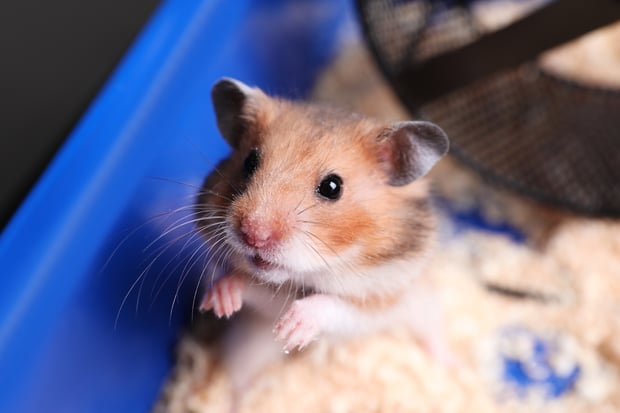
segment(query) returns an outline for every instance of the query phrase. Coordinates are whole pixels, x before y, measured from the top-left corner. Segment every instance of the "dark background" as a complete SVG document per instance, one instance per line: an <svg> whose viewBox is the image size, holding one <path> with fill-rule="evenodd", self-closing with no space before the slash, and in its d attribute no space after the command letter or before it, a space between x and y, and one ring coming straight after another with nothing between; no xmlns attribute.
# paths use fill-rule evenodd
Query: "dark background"
<svg viewBox="0 0 620 413"><path fill-rule="evenodd" d="M0 5L0 227L1 231L103 84L161 0L1 0Z"/></svg>

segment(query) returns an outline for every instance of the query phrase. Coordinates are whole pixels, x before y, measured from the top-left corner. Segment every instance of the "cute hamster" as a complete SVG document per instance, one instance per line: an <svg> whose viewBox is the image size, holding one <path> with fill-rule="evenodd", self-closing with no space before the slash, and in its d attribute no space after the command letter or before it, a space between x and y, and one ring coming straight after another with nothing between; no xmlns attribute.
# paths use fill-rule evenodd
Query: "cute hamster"
<svg viewBox="0 0 620 413"><path fill-rule="evenodd" d="M406 324L432 355L444 360L449 356L442 339L440 309L432 287L424 278L425 265L435 246L436 221L424 176L449 149L449 140L441 128L429 122L411 121L388 124L326 106L292 102L267 96L262 91L226 77L213 85L212 96L218 128L233 150L206 179L196 202L198 227L211 253L209 274L223 274L216 280L208 280L207 291L201 303L201 311L211 310L219 317L229 317L238 312L233 340L228 340L228 362L241 378L232 380L243 385L274 354L259 356L254 345L259 335L280 342L277 352L302 349L319 337L349 337L388 328L396 324Z"/></svg>

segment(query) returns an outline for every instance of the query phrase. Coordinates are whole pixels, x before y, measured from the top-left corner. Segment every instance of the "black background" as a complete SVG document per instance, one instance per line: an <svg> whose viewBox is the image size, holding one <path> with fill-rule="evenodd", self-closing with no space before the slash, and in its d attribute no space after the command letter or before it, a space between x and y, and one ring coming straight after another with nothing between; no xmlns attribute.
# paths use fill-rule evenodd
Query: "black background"
<svg viewBox="0 0 620 413"><path fill-rule="evenodd" d="M159 3L159 0L1 0L0 5L0 230L2 229L62 143Z"/></svg>

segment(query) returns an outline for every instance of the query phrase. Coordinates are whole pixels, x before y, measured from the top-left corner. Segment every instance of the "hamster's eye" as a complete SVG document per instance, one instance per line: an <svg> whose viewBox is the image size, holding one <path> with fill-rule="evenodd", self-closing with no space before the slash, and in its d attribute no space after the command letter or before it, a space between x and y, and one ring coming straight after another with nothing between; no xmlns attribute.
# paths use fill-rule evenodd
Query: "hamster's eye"
<svg viewBox="0 0 620 413"><path fill-rule="evenodd" d="M254 148L250 152L244 161L243 168L243 173L246 180L250 178L258 168L260 162L260 158L259 154L258 149Z"/></svg>
<svg viewBox="0 0 620 413"><path fill-rule="evenodd" d="M343 181L339 176L334 174L330 174L323 178L320 183L316 189L316 192L322 197L332 201L336 201L341 197L342 193L342 185Z"/></svg>

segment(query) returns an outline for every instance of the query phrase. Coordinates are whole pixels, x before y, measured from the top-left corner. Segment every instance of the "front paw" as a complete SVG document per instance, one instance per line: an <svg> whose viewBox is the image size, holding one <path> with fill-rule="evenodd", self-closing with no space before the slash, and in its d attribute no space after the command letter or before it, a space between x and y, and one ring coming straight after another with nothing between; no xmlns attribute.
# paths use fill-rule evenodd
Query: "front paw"
<svg viewBox="0 0 620 413"><path fill-rule="evenodd" d="M234 274L229 274L219 279L207 293L204 297L200 306L200 311L204 312L213 309L214 314L219 318L224 317L228 318L241 309L243 300L243 293L245 286L244 280L241 276Z"/></svg>
<svg viewBox="0 0 620 413"><path fill-rule="evenodd" d="M277 341L285 341L284 352L286 353L295 349L301 350L307 346L310 342L316 339L321 330L317 314L318 310L316 304L312 298L304 298L293 302L289 309L280 319L273 330Z"/></svg>

